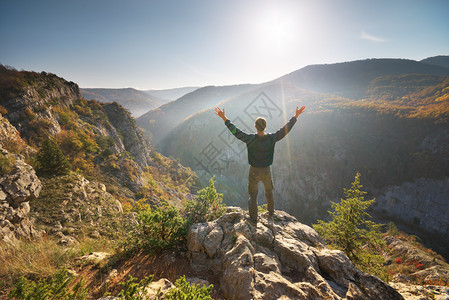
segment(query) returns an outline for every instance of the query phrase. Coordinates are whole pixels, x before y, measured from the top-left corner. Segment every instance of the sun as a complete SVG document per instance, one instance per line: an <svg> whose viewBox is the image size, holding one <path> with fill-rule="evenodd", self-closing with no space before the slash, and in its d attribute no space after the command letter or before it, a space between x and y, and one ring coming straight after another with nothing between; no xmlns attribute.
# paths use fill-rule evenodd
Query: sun
<svg viewBox="0 0 449 300"><path fill-rule="evenodd" d="M257 41L261 46L275 49L289 46L295 42L299 35L295 20L292 13L286 10L268 8L257 15L257 17L254 22L254 34Z"/></svg>

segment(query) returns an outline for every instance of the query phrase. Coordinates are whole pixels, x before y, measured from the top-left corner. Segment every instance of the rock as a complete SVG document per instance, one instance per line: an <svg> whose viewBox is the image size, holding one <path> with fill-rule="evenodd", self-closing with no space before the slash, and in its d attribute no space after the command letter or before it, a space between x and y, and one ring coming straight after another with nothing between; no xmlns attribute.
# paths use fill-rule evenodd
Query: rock
<svg viewBox="0 0 449 300"><path fill-rule="evenodd" d="M206 252L210 258L213 258L219 249L221 242L223 238L223 231L220 226L216 226L218 227L213 228L206 237L205 239L204 246Z"/></svg>
<svg viewBox="0 0 449 300"><path fill-rule="evenodd" d="M78 258L75 260L80 261L85 263L96 264L97 264L110 257L111 255L110 253L104 252L93 252L89 254Z"/></svg>
<svg viewBox="0 0 449 300"><path fill-rule="evenodd" d="M160 299L161 299L161 296L168 292L170 289L174 287L174 285L167 279L163 278L155 282L150 283L145 289L143 299L153 300Z"/></svg>
<svg viewBox="0 0 449 300"><path fill-rule="evenodd" d="M376 200L375 207L390 216L396 217L408 223L416 226L429 232L439 234L447 239L449 238L449 224L447 198L449 194L449 178L440 179L422 178L418 178L411 182L406 182L397 186L389 186L383 189L379 196L376 196Z"/></svg>
<svg viewBox="0 0 449 300"><path fill-rule="evenodd" d="M299 223L295 218L284 212L276 211L273 219L268 219L266 213L261 215L257 227L247 222L247 217L241 209L234 209L213 222L193 225L186 236L191 266L202 266L204 271L211 271L220 277L221 290L226 299L402 299L402 296L391 287L376 277L367 274L356 268L341 251L327 249L318 234L309 226Z"/></svg>
<svg viewBox="0 0 449 300"><path fill-rule="evenodd" d="M430 299L445 300L449 300L449 287L441 286L433 286L431 285L427 286L415 285L403 283L399 283L391 282L390 285L398 291L402 295L405 300L421 300L421 299L425 300Z"/></svg>
<svg viewBox="0 0 449 300"><path fill-rule="evenodd" d="M72 246L77 243L76 239L70 236L64 236L59 239L58 244L62 245L63 246L68 246L66 247Z"/></svg>
<svg viewBox="0 0 449 300"><path fill-rule="evenodd" d="M42 188L42 184L31 165L26 164L22 155L12 154L0 147L0 156L7 158L12 165L9 172L0 176L0 239L9 242L13 242L19 238L31 240L41 236L42 232L36 229L33 222L29 217L30 207L29 201L34 201L39 195Z"/></svg>
<svg viewBox="0 0 449 300"><path fill-rule="evenodd" d="M117 217L122 216L123 210L120 202L104 189L104 185L96 182L90 181L80 175L71 174L69 175L54 177L49 179L44 179L44 187L39 198L31 203L31 214L36 217L36 223L44 225L50 225L44 220L51 220L51 224L50 234L56 235L62 231L66 236L59 237L65 241L70 243L74 241L73 239L67 240L66 237L76 237L84 231L90 232L89 236L93 238L97 238L111 234L111 229L104 224Z"/></svg>
<svg viewBox="0 0 449 300"><path fill-rule="evenodd" d="M409 275L399 273L394 275L392 281L396 283L411 283L412 281L412 280Z"/></svg>
<svg viewBox="0 0 449 300"><path fill-rule="evenodd" d="M210 283L206 280L194 277L195 278L186 278L186 282L196 285L198 287L202 287L206 286L206 287L210 285Z"/></svg>

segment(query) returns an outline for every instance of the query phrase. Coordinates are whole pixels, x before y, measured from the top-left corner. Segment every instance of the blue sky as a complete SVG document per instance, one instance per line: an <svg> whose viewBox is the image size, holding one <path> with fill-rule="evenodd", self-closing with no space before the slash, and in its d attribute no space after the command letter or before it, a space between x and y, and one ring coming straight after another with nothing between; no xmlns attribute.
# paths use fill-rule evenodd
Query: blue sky
<svg viewBox="0 0 449 300"><path fill-rule="evenodd" d="M126 0L52 0L0 0L0 63L20 69L52 72L84 87L159 89L189 86L222 85L245 83L258 83L271 80L311 64L333 63L370 58L404 58L418 60L437 55L449 55L449 0L375 0L311 0L297 1L231 0L222 1L210 0L148 1Z"/></svg>

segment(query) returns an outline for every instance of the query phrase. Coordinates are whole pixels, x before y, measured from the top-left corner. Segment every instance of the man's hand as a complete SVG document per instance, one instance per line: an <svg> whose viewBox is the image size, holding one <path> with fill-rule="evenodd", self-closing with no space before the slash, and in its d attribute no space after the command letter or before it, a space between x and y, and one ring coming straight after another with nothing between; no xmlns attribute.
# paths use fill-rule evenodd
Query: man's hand
<svg viewBox="0 0 449 300"><path fill-rule="evenodd" d="M219 116L219 117L223 119L223 121L226 121L227 119L225 115L225 111L224 107L222 111L219 107L216 107L215 110L215 114Z"/></svg>
<svg viewBox="0 0 449 300"><path fill-rule="evenodd" d="M296 109L295 118L298 118L299 115L304 112L305 108L305 106L303 106L299 109L297 106Z"/></svg>

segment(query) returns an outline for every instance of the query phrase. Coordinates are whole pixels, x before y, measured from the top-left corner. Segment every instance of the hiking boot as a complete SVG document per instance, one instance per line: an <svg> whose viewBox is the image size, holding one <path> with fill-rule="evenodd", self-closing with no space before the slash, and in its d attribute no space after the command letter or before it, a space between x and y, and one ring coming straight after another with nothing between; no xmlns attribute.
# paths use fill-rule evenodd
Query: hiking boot
<svg viewBox="0 0 449 300"><path fill-rule="evenodd" d="M254 219L250 217L246 219L248 220L247 221L251 224L257 227L257 220Z"/></svg>

